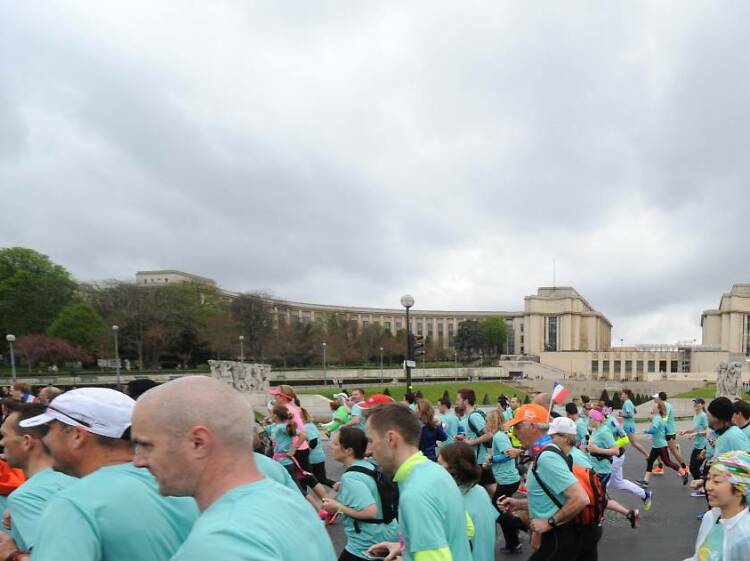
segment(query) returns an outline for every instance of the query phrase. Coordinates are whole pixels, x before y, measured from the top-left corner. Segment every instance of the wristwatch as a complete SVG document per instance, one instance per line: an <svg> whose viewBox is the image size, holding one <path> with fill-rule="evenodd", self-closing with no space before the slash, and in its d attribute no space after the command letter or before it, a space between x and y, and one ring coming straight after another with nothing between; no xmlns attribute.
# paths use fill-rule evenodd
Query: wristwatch
<svg viewBox="0 0 750 561"><path fill-rule="evenodd" d="M552 528L556 528L557 526L557 524L553 517L549 517L547 521L548 525Z"/></svg>

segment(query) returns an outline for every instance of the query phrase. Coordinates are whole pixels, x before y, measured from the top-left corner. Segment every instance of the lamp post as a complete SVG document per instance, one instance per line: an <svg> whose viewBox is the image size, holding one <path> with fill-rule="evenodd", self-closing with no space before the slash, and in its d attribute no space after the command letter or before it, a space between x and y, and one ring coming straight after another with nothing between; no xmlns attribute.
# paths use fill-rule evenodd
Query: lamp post
<svg viewBox="0 0 750 561"><path fill-rule="evenodd" d="M239 338L240 348L240 362L244 364L244 335L239 335L238 340Z"/></svg>
<svg viewBox="0 0 750 561"><path fill-rule="evenodd" d="M457 352L454 348L453 352L454 356L454 362L455 376L456 381L458 377L457 355Z"/></svg>
<svg viewBox="0 0 750 561"><path fill-rule="evenodd" d="M324 386L327 386L327 379L326 358L326 352L327 344L326 342L322 342L322 358L323 376Z"/></svg>
<svg viewBox="0 0 750 561"><path fill-rule="evenodd" d="M113 324L112 329L114 340L115 365L116 369L116 380L117 388L120 389L120 370L119 351L118 338L119 326Z"/></svg>
<svg viewBox="0 0 750 561"><path fill-rule="evenodd" d="M411 295L407 294L402 296L400 300L401 305L406 309L406 354L405 368L407 392L411 392L411 366L407 363L412 360L412 350L411 331L409 310L414 304L414 299Z"/></svg>
<svg viewBox="0 0 750 561"><path fill-rule="evenodd" d="M379 347L380 353L380 362L381 380L381 384L384 375L383 372L383 346Z"/></svg>
<svg viewBox="0 0 750 561"><path fill-rule="evenodd" d="M15 383L16 381L16 373L15 362L13 342L14 343L16 339L15 335L9 334L5 337L9 345L11 365L12 377L12 382Z"/></svg>

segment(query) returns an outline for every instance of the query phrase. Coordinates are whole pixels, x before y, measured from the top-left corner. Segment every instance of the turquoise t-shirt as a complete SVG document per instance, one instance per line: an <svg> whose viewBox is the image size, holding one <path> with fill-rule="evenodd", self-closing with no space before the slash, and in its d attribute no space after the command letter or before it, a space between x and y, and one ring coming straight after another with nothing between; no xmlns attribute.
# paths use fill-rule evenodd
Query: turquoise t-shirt
<svg viewBox="0 0 750 561"><path fill-rule="evenodd" d="M536 468L539 477L561 504L566 502L565 492L571 485L576 484L577 480L568 466L565 460L556 453L551 451L545 451L539 457ZM531 518L545 520L554 515L559 509L538 483L537 476L533 473L533 469L529 469L527 477L528 500Z"/></svg>
<svg viewBox="0 0 750 561"><path fill-rule="evenodd" d="M103 467L69 485L50 500L39 521L33 557L34 561L169 561L187 537L199 514L195 500L191 497L161 497L156 481L148 470L137 468L131 463Z"/></svg>
<svg viewBox="0 0 750 561"><path fill-rule="evenodd" d="M292 459L281 453L288 452L291 448L294 437L289 435L287 432L287 423L277 423L266 426L266 429L270 435L274 445L274 455L278 458L277 461L283 465L288 465L292 464Z"/></svg>
<svg viewBox="0 0 750 561"><path fill-rule="evenodd" d="M311 422L305 424L304 428L307 438L308 443L317 438L317 445L313 448L311 444L310 448L309 461L312 464L316 464L325 462L325 455L323 443L322 443L319 431L315 424Z"/></svg>
<svg viewBox="0 0 750 561"><path fill-rule="evenodd" d="M635 407L633 403L629 398L623 403L621 415L623 419L623 426L624 430L628 433L632 433L636 431L635 417L636 411Z"/></svg>
<svg viewBox="0 0 750 561"><path fill-rule="evenodd" d="M46 468L36 473L8 496L7 505L11 515L12 534L20 551L31 551L37 542L36 535L39 528L39 518L50 500L64 488L78 480L50 468Z"/></svg>
<svg viewBox="0 0 750 561"><path fill-rule="evenodd" d="M582 443L587 439L589 435L589 431L588 424L585 418L580 416L575 420L577 432L577 443Z"/></svg>
<svg viewBox="0 0 750 561"><path fill-rule="evenodd" d="M667 412L666 431L666 435L670 436L671 435L676 435L676 428L674 416L672 406L670 403L665 401L665 404Z"/></svg>
<svg viewBox="0 0 750 561"><path fill-rule="evenodd" d="M742 431L748 439L750 442L750 424L749 422L746 426L741 428Z"/></svg>
<svg viewBox="0 0 750 561"><path fill-rule="evenodd" d="M705 432L709 426L707 416L705 412L701 411L694 416L694 429L696 432L694 439L694 449L705 449L707 440Z"/></svg>
<svg viewBox="0 0 750 561"><path fill-rule="evenodd" d="M256 466L263 476L271 479L292 490L298 491L299 488L290 474L280 463L260 453L254 452L254 457Z"/></svg>
<svg viewBox="0 0 750 561"><path fill-rule="evenodd" d="M478 411L472 411L470 415L466 417L465 424L467 436L468 439L474 439L480 436L479 432L483 432L486 423L484 418ZM478 464L485 463L487 448L483 443L473 446L476 460Z"/></svg>
<svg viewBox="0 0 750 561"><path fill-rule="evenodd" d="M365 429L366 420L364 412L358 404L354 404L351 408L351 414L352 418L359 417L359 422L351 426L354 428L358 428L364 431Z"/></svg>
<svg viewBox="0 0 750 561"><path fill-rule="evenodd" d="M355 525L355 519L344 515L343 520L344 531L347 537L346 551L358 557L367 557L365 551L371 546L384 541L398 541L398 525L396 519L388 524L369 523L360 521ZM362 510L373 504L377 505L377 513L376 518L382 518L383 514L381 502L375 481L371 476L361 473L345 471L341 476L340 485L336 498L340 503L356 510ZM365 460L355 460L352 465L363 467L369 470L374 470L373 465Z"/></svg>
<svg viewBox="0 0 750 561"><path fill-rule="evenodd" d="M750 452L750 442L743 432L736 426L730 426L725 432L718 436L716 442L714 455L718 456L726 452L735 451L743 451Z"/></svg>
<svg viewBox="0 0 750 561"><path fill-rule="evenodd" d="M697 558L701 561L723 561L724 539L724 524L718 523L714 523L703 542L698 549L698 554Z"/></svg>
<svg viewBox="0 0 750 561"><path fill-rule="evenodd" d="M496 482L503 485L516 483L521 479L514 459L505 457L505 451L512 447L510 440L506 433L499 431L494 434L492 442L492 456L503 455L505 460L497 463L493 462L492 467L493 474Z"/></svg>
<svg viewBox="0 0 750 561"><path fill-rule="evenodd" d="M495 561L494 551L496 542L496 521L499 516L498 511L493 507L487 491L480 485L475 485L468 490L462 489L465 509L472 521L474 528L474 535L471 541L471 552L473 561Z"/></svg>
<svg viewBox="0 0 750 561"><path fill-rule="evenodd" d="M609 425L600 425L593 433L591 437L590 443L600 448L611 448L615 446L615 440ZM607 458L598 458L590 453L590 458L594 471L598 474L606 475L611 473L612 467L612 462Z"/></svg>
<svg viewBox="0 0 750 561"><path fill-rule="evenodd" d="M509 406L502 412L503 420L506 422L511 421L513 418L513 413Z"/></svg>
<svg viewBox="0 0 750 561"><path fill-rule="evenodd" d="M218 560L247 561L295 561L303 558L310 561L332 561L336 559L332 544L323 524L309 504L298 491L293 491L268 478L253 483L239 486L227 492L213 503L201 514L187 539L171 559L171 561L195 561ZM140 540L132 539L135 544Z"/></svg>
<svg viewBox="0 0 750 561"><path fill-rule="evenodd" d="M644 432L651 434L652 438L652 448L662 448L667 446L666 435L666 419L657 414L652 417L651 427Z"/></svg>
<svg viewBox="0 0 750 561"><path fill-rule="evenodd" d="M572 447L569 453L573 461L573 464L589 469L593 469L593 466L588 455L583 452L583 451L576 447Z"/></svg>
<svg viewBox="0 0 750 561"><path fill-rule="evenodd" d="M440 415L441 421L443 425L443 428L447 436L446 440L438 443L438 446L443 446L453 442L458 431L459 420L453 411L449 411Z"/></svg>
<svg viewBox="0 0 750 561"><path fill-rule="evenodd" d="M712 430L708 433L705 450L705 460L709 461L713 458L715 449L714 446L718 435Z"/></svg>
<svg viewBox="0 0 750 561"><path fill-rule="evenodd" d="M449 547L453 561L472 561L467 532L467 525L462 494L453 479L443 467L436 463L427 460L414 466L406 478L398 483L400 495L398 512L400 529L404 543L403 557L405 561L414 561L414 552Z"/></svg>

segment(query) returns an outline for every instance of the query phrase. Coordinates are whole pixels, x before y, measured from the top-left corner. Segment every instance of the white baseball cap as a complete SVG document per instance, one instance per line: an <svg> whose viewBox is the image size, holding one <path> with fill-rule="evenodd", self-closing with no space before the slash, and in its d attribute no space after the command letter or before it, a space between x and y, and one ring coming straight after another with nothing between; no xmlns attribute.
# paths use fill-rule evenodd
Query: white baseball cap
<svg viewBox="0 0 750 561"><path fill-rule="evenodd" d="M575 422L571 419L566 417L559 417L552 419L549 425L548 435L560 434L577 435L577 430Z"/></svg>
<svg viewBox="0 0 750 561"><path fill-rule="evenodd" d="M348 394L345 392L340 392L342 393L337 393L333 395L334 400L335 399L339 399L342 398L346 400L350 399L349 398Z"/></svg>
<svg viewBox="0 0 750 561"><path fill-rule="evenodd" d="M59 421L67 425L80 427L91 433L111 438L121 438L125 432L131 425L131 419L135 401L128 396L116 390L105 388L80 388L63 393L51 402L44 413L19 422L19 426L26 428L46 424L53 420Z"/></svg>

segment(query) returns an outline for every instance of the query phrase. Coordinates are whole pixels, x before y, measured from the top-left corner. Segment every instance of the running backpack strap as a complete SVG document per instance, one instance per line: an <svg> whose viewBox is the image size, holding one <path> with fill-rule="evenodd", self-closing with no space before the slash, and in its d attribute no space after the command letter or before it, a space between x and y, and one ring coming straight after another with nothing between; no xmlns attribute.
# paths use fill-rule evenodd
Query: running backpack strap
<svg viewBox="0 0 750 561"><path fill-rule="evenodd" d="M537 466L539 460L542 454L546 451L554 452L555 453L563 458L571 471L572 473L572 459L556 447L552 446L549 446L542 449L537 455L532 465L532 472L540 486L545 493L556 506L560 509L564 506L563 505L552 492L538 475Z"/></svg>
<svg viewBox="0 0 750 561"><path fill-rule="evenodd" d="M397 485L390 480L383 472L376 469L371 469L361 466L349 466L344 473L352 472L365 474L372 478L376 485L379 500L381 504L382 518L377 519L357 520L353 520L356 533L362 532L359 526L362 523L387 524L397 518L399 494Z"/></svg>

